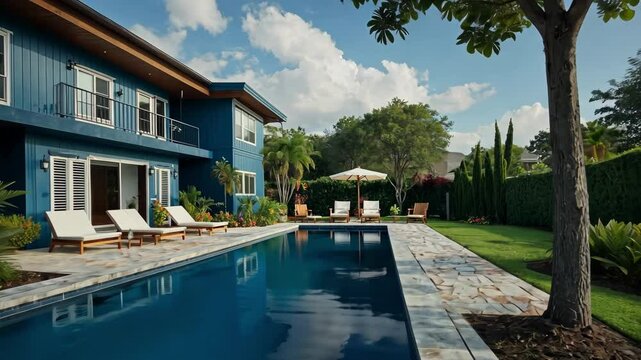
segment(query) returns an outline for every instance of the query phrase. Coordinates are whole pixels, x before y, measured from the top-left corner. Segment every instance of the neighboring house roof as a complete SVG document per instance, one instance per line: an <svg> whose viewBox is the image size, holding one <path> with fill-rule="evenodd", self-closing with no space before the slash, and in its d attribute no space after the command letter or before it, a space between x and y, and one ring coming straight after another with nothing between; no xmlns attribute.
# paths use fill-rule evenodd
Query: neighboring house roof
<svg viewBox="0 0 641 360"><path fill-rule="evenodd" d="M449 179L453 179L455 175L451 172L459 166L461 161L465 158L465 154L458 152L446 152L440 162L433 164L433 174L437 176L441 176Z"/></svg>
<svg viewBox="0 0 641 360"><path fill-rule="evenodd" d="M521 156L519 160L523 163L535 163L540 161L540 156L536 154L531 153L526 151L524 151Z"/></svg>

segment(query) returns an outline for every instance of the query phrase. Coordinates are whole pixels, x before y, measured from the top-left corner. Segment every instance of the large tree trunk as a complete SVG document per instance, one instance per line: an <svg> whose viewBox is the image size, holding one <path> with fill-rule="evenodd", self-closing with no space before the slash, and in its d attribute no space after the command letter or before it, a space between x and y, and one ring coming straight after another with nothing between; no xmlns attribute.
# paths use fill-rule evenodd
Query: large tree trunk
<svg viewBox="0 0 641 360"><path fill-rule="evenodd" d="M548 13L543 36L545 49L548 92L554 195L554 230L552 287L546 315L554 322L569 327L583 327L591 325L590 268L590 259L588 237L589 218L588 207L588 196L585 169L583 144L581 131L575 55L576 49L576 41L580 25L570 23L566 12L554 14Z"/></svg>

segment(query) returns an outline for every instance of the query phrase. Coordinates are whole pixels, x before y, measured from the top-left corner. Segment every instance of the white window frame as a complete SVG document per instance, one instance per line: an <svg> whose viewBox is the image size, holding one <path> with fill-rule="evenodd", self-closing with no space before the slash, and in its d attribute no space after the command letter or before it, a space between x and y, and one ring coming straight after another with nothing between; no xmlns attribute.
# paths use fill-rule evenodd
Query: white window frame
<svg viewBox="0 0 641 360"><path fill-rule="evenodd" d="M244 107L237 103L235 103L234 116L234 127L235 139L248 144L256 146L257 136L257 123L261 121L259 117ZM237 114L236 110L239 110L241 114L241 132L239 135L236 130L236 114ZM254 133L254 142L247 141L244 138L245 131L249 131ZM249 117L253 122L253 129L245 127L245 122L242 120L245 116Z"/></svg>
<svg viewBox="0 0 641 360"><path fill-rule="evenodd" d="M136 132L141 135L148 136L163 140L167 139L167 132L172 130L168 128L167 119L169 118L168 114L169 106L169 102L164 98L160 97L139 89L136 89ZM139 106L140 102L140 95L150 98L150 132L144 132L140 130L140 110ZM157 125L156 120L158 115L156 105L158 100L164 102L165 106L165 125L164 123L165 132L164 136L158 136Z"/></svg>
<svg viewBox="0 0 641 360"><path fill-rule="evenodd" d="M99 78L107 82L109 86L108 92L109 110L109 119L100 119L103 120L109 120L109 124L100 123L96 121L98 119L96 113L94 115L95 109L92 109L92 115L88 116L80 114L78 107L77 90L74 99L74 113L77 121L87 122L95 125L113 128L115 124L114 115L115 110L113 104L114 104L113 100L114 78L85 66L79 65L75 65L75 88L86 91L85 89L80 89L78 82L79 73L83 72L94 77L91 93L95 96L96 92L95 88L96 84L95 78ZM97 104L93 104L94 108Z"/></svg>
<svg viewBox="0 0 641 360"><path fill-rule="evenodd" d="M255 196L256 194L257 183L256 179L257 179L256 173L252 172L244 171L238 171L238 172L241 176L240 189L241 191L236 193L236 195L243 196ZM247 193L246 190L246 176L253 176L254 180L254 189L253 193Z"/></svg>
<svg viewBox="0 0 641 360"><path fill-rule="evenodd" d="M0 99L0 104L5 105L10 105L11 101L11 40L12 32L0 27L0 33L3 37L4 53L3 59L0 60L4 62L5 74L0 76L4 76L6 89L5 93L6 99Z"/></svg>

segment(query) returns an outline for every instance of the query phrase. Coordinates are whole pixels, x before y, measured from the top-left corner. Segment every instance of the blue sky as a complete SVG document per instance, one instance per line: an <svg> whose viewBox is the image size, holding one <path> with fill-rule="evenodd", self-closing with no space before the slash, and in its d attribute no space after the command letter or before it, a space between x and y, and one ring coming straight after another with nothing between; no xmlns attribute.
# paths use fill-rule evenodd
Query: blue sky
<svg viewBox="0 0 641 360"><path fill-rule="evenodd" d="M478 141L490 146L495 119L504 129L509 118L515 118L515 143L523 145L539 130L547 127L547 97L545 79L543 45L535 29L527 29L514 41L504 43L500 54L489 59L467 53L464 46L457 46L458 24L443 21L433 12L409 27L410 37L387 46L376 43L366 27L372 7L358 10L337 0L312 1L284 0L266 2L230 0L85 0L86 3L214 80L246 81L288 115L288 126L302 126L311 131L320 131L330 127L340 116L361 114L386 103L395 96L409 100L426 102L454 121L450 150L465 151ZM630 22L614 21L604 24L592 8L579 37L577 56L582 118L590 121L598 104L588 102L592 89L607 87L609 79L621 79L627 67L627 57L634 56L641 45L641 21L638 16Z"/></svg>

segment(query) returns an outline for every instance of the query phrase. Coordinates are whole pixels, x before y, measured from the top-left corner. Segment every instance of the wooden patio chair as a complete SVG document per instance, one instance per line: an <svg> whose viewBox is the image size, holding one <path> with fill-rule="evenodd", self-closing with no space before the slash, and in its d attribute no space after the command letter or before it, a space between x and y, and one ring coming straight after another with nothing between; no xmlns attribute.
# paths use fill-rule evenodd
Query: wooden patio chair
<svg viewBox="0 0 641 360"><path fill-rule="evenodd" d="M407 223L411 221L420 221L426 224L427 214L429 203L415 203L413 208L408 208Z"/></svg>

